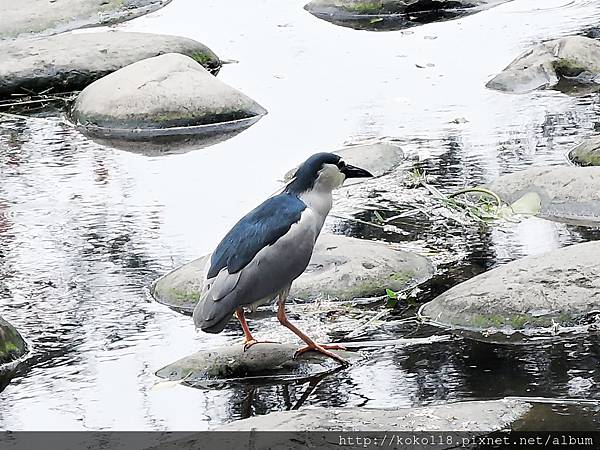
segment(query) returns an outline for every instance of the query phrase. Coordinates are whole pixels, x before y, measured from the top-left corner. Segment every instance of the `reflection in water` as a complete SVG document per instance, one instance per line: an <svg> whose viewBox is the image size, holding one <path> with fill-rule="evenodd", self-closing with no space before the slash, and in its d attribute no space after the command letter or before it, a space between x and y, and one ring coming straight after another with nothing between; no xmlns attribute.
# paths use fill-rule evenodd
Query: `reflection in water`
<svg viewBox="0 0 600 450"><path fill-rule="evenodd" d="M284 383L236 383L208 389L184 386L156 389L154 371L201 348L238 342L239 330L216 336L196 333L191 320L149 300L145 289L159 275L210 250L241 215L278 187L275 180L312 152L339 148L343 142L388 136L402 146L408 160L392 174L338 191L334 213L351 219L330 218L326 227L338 233L379 240L428 255L438 266L438 276L408 296L407 302L359 338L427 337L441 331L404 322L422 302L483 271L519 257L599 237L600 230L532 219L516 223L476 224L457 220L433 204L427 190L405 186L405 173L418 168L431 177L431 184L446 193L533 165L566 164L565 152L598 128L598 94L570 97L551 90L513 97L484 89L485 82L532 42L588 27L600 19L598 2L574 2L541 10L534 0L505 3L501 18L494 9L456 21L416 27L409 33L359 33L314 20L298 5L272 0L261 3L237 2L234 15L228 2L179 0L150 16L122 25L123 29L179 34L205 41L225 58L239 59L240 63L225 66L218 76L265 104L271 113L243 133L200 151L154 158L97 145L51 115L32 119L0 118L0 314L13 323L33 345L33 354L0 393L0 427L12 429L116 429L199 430L248 416L304 406L397 407L468 398L496 398L509 394L600 399L597 365L600 352L596 338L515 347L456 340L411 347L370 350L360 363L320 378ZM322 338L341 338L363 312L365 317L382 307L378 301L329 316L318 309L336 306L331 302L297 318L298 326ZM272 314L252 319L251 326L263 328L260 334L281 333ZM187 19L208 9L228 20L205 23L201 31ZM353 220L378 221L375 211L385 218L402 215L390 222L400 231L390 232ZM485 49L481 47L481 30L486 29ZM282 333L272 337L293 339Z"/></svg>

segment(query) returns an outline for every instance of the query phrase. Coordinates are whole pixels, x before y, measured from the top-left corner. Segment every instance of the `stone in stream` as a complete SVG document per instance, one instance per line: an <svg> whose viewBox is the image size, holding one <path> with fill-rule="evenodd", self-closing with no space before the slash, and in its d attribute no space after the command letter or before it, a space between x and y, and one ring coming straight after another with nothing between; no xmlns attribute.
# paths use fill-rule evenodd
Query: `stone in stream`
<svg viewBox="0 0 600 450"><path fill-rule="evenodd" d="M400 164L404 159L404 155L401 147L393 143L384 141L368 144L363 144L348 146L332 152L342 157L346 163L366 169L375 177L384 175L390 172ZM284 181L289 182L297 169L297 167L287 172L284 176ZM355 183L361 183L360 179L349 179L344 184L344 186Z"/></svg>
<svg viewBox="0 0 600 450"><path fill-rule="evenodd" d="M526 93L537 89L550 88L556 87L568 93L571 89L576 89L578 85L585 85L595 89L599 87L600 79L600 41L580 36L570 36L545 42L538 44L520 56L508 65L505 69L486 84L487 88L510 93Z"/></svg>
<svg viewBox="0 0 600 450"><path fill-rule="evenodd" d="M347 300L384 295L386 288L396 291L400 291L412 287L429 279L434 273L433 265L424 257L413 253L398 250L381 242L370 241L336 235L321 235L317 241L311 261L306 271L293 283L290 297L305 300L315 300L321 298L331 298L339 300ZM205 266L211 255L206 255L168 273L156 281L152 289L152 295L158 301L178 311L191 314L202 292Z"/></svg>
<svg viewBox="0 0 600 450"><path fill-rule="evenodd" d="M107 25L132 19L156 10L168 4L171 0L29 0L25 1L2 1L2 12L0 16L0 39L7 39L28 35L46 35L55 34L74 29L98 25Z"/></svg>
<svg viewBox="0 0 600 450"><path fill-rule="evenodd" d="M600 136L594 136L581 143L572 149L569 153L569 159L576 164L583 166L600 166Z"/></svg>
<svg viewBox="0 0 600 450"><path fill-rule="evenodd" d="M0 43L0 53L2 57L0 64L0 97L8 97L15 94L27 94L45 92L56 93L79 90L98 79L137 61L167 53L179 53L189 56L213 73L217 73L221 65L219 58L207 47L196 41L183 37L153 34L114 31L110 32L81 33L75 34L69 33L43 38L8 41Z"/></svg>
<svg viewBox="0 0 600 450"><path fill-rule="evenodd" d="M508 0L381 0L374 1L356 0L314 0L303 7L309 12L319 18L337 25L357 29L376 31L398 30L426 23L452 19L475 13L508 1Z"/></svg>
<svg viewBox="0 0 600 450"><path fill-rule="evenodd" d="M422 307L418 315L427 323L453 330L476 339L503 342L515 341L530 338L549 337L576 332L598 330L600 310L600 242L595 241L570 246L539 255L530 256L501 266L479 275L450 289Z"/></svg>
<svg viewBox="0 0 600 450"><path fill-rule="evenodd" d="M409 431L429 431L436 430L453 431L488 432L506 429L513 423L527 414L531 408L531 404L517 399L506 398L499 400L477 401L468 401L428 406L389 409L363 408L317 407L292 411L280 411L236 421L216 428L219 431L355 431L386 432ZM306 448L295 442L294 435L281 433L277 437L269 436L281 440L277 443L271 442L271 448ZM448 442L435 445L436 448L456 448L456 443L443 447ZM316 441L310 447L323 448ZM389 446L393 448L407 448L402 445ZM325 435L314 437L324 439Z"/></svg>
<svg viewBox="0 0 600 450"><path fill-rule="evenodd" d="M332 370L340 367L338 363L330 358L320 354L311 352L304 353L297 358L293 356L302 345L298 344L259 343L245 350L240 340L240 344L213 348L209 350L203 350L181 359L160 369L155 373L158 377L174 381L184 381L189 384L195 385L217 381L224 381L259 375L271 377L283 376L303 378ZM343 351L335 351L342 357L356 359L356 353Z"/></svg>
<svg viewBox="0 0 600 450"><path fill-rule="evenodd" d="M600 167L588 167L558 166L556 167L535 167L500 177L486 187L496 193L509 204L514 202L523 203L523 201L535 206L531 213L557 221L575 224L592 225L600 222Z"/></svg>
<svg viewBox="0 0 600 450"><path fill-rule="evenodd" d="M11 369L14 365L15 361L22 357L27 351L27 346L24 340L14 327L0 317L0 373Z"/></svg>
<svg viewBox="0 0 600 450"><path fill-rule="evenodd" d="M295 357L296 352L303 344L299 341L295 343L259 343L245 350L240 337L240 341L231 345L213 347L196 352L156 371L158 377L172 381L179 381L196 386L202 387L214 382L236 381L240 378L258 377L264 381L285 377L286 380L304 378L341 368L337 362L326 356L313 352L307 352ZM427 345L453 339L449 336L438 335L426 338L406 338L377 341L373 340L339 343L346 349L334 351L351 363L364 358L364 354L357 351L361 349L387 349L412 346Z"/></svg>
<svg viewBox="0 0 600 450"><path fill-rule="evenodd" d="M108 140L147 141L158 138L181 139L193 136L208 138L225 133L238 132L254 123L266 114L266 110L253 100L213 76L192 58L181 54L170 53L135 62L92 83L81 92L74 103L70 116L79 129L90 136Z"/></svg>

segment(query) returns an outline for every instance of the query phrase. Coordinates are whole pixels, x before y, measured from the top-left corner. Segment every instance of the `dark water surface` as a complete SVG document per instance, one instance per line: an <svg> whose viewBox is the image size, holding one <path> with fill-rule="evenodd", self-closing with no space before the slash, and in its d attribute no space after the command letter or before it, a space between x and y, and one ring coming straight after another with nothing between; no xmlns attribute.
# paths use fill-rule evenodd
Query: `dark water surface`
<svg viewBox="0 0 600 450"><path fill-rule="evenodd" d="M148 300L147 287L161 274L210 250L242 214L278 188L282 174L313 152L336 149L344 144L386 137L402 144L408 160L393 174L339 191L334 214L372 220L373 209L388 217L422 206L426 192L404 187L405 173L417 167L433 177L431 183L446 193L533 165L565 165L567 150L600 127L598 94L570 97L552 90L516 96L486 90L483 84L533 42L581 32L600 22L600 2L579 0L517 0L460 20L421 26L403 32L371 33L337 27L308 14L300 1L211 1L175 0L161 11L122 25L119 29L184 35L204 42L223 58L240 62L225 65L218 77L265 105L270 114L245 132L211 147L178 155L150 157L98 145L79 134L59 118L0 118L0 312L32 343L33 353L0 395L0 429L139 429L200 430L244 417L302 406L400 407L467 398L495 398L509 395L600 400L600 340L596 337L521 346L494 345L458 339L419 346L372 352L370 360L312 382L242 384L207 390L182 386L156 387L155 370L205 346L237 342L241 336L235 325L224 335L196 334L191 319ZM350 220L329 218L329 230L369 239L383 239L430 256L440 269L439 275L414 298L420 303L453 285L497 265L524 256L600 237L600 231L536 219L484 226L421 213L409 220L394 222L404 232L390 233ZM361 317L341 314L334 321L316 313L323 304L297 318L300 325L320 338L343 337ZM440 332L398 322L414 313L414 307L380 321L363 339L432 335ZM254 321L259 336L293 339L269 317Z"/></svg>

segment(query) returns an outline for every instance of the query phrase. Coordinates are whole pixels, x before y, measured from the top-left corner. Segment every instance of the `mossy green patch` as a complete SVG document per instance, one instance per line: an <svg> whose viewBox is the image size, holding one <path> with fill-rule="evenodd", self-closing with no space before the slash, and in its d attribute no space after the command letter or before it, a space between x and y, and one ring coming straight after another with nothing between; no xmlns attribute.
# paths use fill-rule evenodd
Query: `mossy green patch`
<svg viewBox="0 0 600 450"><path fill-rule="evenodd" d="M600 149L596 151L591 151L577 150L573 151L569 154L569 158L575 163L582 166L600 166Z"/></svg>
<svg viewBox="0 0 600 450"><path fill-rule="evenodd" d="M383 2L358 2L356 3L350 3L345 5L345 8L350 11L360 14L376 14L380 13L383 7Z"/></svg>
<svg viewBox="0 0 600 450"><path fill-rule="evenodd" d="M0 319L0 364L2 364L15 360L24 354L26 350L26 344L18 332L6 322L5 322Z"/></svg>
<svg viewBox="0 0 600 450"><path fill-rule="evenodd" d="M561 76L571 77L575 77L579 75L586 70L586 67L582 66L578 61L562 58L553 62L553 67L557 74Z"/></svg>

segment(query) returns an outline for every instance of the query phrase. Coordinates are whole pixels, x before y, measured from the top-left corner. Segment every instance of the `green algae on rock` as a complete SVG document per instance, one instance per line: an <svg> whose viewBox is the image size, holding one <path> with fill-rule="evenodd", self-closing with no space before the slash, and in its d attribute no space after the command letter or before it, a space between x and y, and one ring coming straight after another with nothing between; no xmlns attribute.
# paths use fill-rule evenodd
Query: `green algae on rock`
<svg viewBox="0 0 600 450"><path fill-rule="evenodd" d="M353 0L313 0L303 8L318 18L340 26L371 31L388 31L402 29L426 23L453 19L478 12L505 2L506 0L383 0L374 1Z"/></svg>
<svg viewBox="0 0 600 450"><path fill-rule="evenodd" d="M600 136L594 136L579 144L569 152L569 159L574 163L581 166L600 166Z"/></svg>
<svg viewBox="0 0 600 450"><path fill-rule="evenodd" d="M3 366L8 366L21 357L27 352L27 346L23 338L14 327L0 317L0 372L3 370Z"/></svg>
<svg viewBox="0 0 600 450"><path fill-rule="evenodd" d="M69 33L43 38L9 41L0 43L0 52L3 56L0 66L0 97L9 97L14 94L53 93L80 90L96 80L137 61L168 53L177 53L189 56L215 75L221 66L219 58L206 46L194 40L177 36L130 32L112 31L108 32L82 33L76 34Z"/></svg>
<svg viewBox="0 0 600 450"><path fill-rule="evenodd" d="M507 341L513 338L548 337L580 331L585 331L594 326L600 307L600 279L597 275L600 269L600 242L595 241L571 246L514 261L481 274L452 288L421 307L418 315L426 322L460 332L477 339Z"/></svg>

